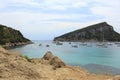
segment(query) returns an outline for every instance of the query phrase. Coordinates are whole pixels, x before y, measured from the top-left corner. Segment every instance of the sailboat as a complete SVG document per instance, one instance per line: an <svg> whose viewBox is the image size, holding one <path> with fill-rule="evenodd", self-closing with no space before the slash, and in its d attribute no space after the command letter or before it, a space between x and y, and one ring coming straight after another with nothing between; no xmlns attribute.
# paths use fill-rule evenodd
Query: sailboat
<svg viewBox="0 0 120 80"><path fill-rule="evenodd" d="M104 39L104 33L103 36L103 41L96 44L98 46L102 46L100 47L107 48L108 47L107 44Z"/></svg>

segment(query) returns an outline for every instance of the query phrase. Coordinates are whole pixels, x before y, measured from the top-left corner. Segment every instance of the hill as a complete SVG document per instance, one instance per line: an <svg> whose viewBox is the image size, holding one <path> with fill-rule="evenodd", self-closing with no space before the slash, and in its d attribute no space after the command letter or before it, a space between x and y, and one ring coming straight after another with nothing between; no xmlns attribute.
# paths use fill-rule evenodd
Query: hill
<svg viewBox="0 0 120 80"><path fill-rule="evenodd" d="M112 26L108 24L106 23L108 22L102 22L97 24L91 25L89 26L75 31L62 35L55 38L54 37L54 41L104 41L102 40L107 41L120 41L120 34L115 31L114 30Z"/></svg>
<svg viewBox="0 0 120 80"><path fill-rule="evenodd" d="M31 41L23 36L20 31L16 30L6 26L2 25L0 25L0 45L4 46L2 47L11 46L15 46L24 44L31 43Z"/></svg>

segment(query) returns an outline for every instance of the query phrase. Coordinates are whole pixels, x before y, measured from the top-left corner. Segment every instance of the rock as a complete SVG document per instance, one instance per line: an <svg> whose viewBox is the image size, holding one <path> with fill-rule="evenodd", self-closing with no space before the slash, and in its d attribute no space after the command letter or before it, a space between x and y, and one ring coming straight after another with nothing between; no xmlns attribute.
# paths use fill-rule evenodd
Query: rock
<svg viewBox="0 0 120 80"><path fill-rule="evenodd" d="M115 76L113 80L120 80L120 76Z"/></svg>
<svg viewBox="0 0 120 80"><path fill-rule="evenodd" d="M53 66L54 66L55 69L58 68L64 67L65 65L65 63L57 57L53 55L49 50L43 57L43 59L48 60L48 63ZM45 62L45 61L44 60L44 62Z"/></svg>
<svg viewBox="0 0 120 80"><path fill-rule="evenodd" d="M0 46L0 52L6 53L7 51L3 48Z"/></svg>
<svg viewBox="0 0 120 80"><path fill-rule="evenodd" d="M43 57L45 60L51 60L54 56L49 50Z"/></svg>
<svg viewBox="0 0 120 80"><path fill-rule="evenodd" d="M56 57L54 57L51 59L50 64L54 66L54 68L60 68L65 66L65 63L59 59L59 58L55 56Z"/></svg>
<svg viewBox="0 0 120 80"><path fill-rule="evenodd" d="M113 27L110 25L106 23L108 22L103 22L101 23L95 24L81 29L73 31L74 32L70 32L66 34L59 36L55 38L54 37L54 41L103 41L104 38L104 41L120 41L120 34L114 31Z"/></svg>

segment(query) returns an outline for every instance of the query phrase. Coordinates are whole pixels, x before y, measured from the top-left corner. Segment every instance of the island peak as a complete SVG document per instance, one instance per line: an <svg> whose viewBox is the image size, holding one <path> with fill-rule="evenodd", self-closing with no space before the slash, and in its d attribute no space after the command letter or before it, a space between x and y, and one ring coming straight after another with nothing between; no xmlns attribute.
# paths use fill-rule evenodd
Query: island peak
<svg viewBox="0 0 120 80"><path fill-rule="evenodd" d="M103 41L104 38L104 41L110 41L108 42L116 41L120 41L120 34L115 31L114 31L113 27L106 22L102 22L100 23L88 26L84 28L76 30L72 32L70 32L60 36L54 38L54 41Z"/></svg>

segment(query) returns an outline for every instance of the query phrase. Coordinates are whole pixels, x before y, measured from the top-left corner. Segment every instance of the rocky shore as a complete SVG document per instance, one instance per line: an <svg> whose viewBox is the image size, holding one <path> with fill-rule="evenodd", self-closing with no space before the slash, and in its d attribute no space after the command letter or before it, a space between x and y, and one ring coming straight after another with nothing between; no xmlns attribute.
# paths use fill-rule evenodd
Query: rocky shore
<svg viewBox="0 0 120 80"><path fill-rule="evenodd" d="M23 56L19 54L14 52L10 52L6 50L0 46L0 80L120 80L120 76L105 75L101 75L91 74L89 73L85 70L77 66L73 67L67 65L61 60L56 56L55 56L49 51L41 58L39 58L31 59L26 56Z"/></svg>
<svg viewBox="0 0 120 80"><path fill-rule="evenodd" d="M23 42L11 43L7 43L3 45L0 45L4 48L9 48L19 46L30 44L34 43L30 41L27 42Z"/></svg>

